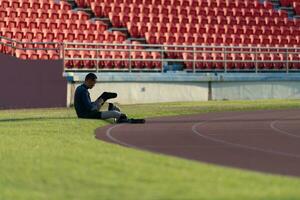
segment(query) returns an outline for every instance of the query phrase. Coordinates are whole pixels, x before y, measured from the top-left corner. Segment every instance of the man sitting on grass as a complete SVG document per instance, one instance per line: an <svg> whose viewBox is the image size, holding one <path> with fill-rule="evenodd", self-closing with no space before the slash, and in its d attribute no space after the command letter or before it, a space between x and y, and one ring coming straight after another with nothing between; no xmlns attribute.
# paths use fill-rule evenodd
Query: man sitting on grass
<svg viewBox="0 0 300 200"><path fill-rule="evenodd" d="M128 122L127 116L125 114L121 113L119 108L113 104L109 103L108 111L104 111L100 112L100 109L105 102L106 100L117 97L117 93L111 93L105 92L94 102L91 101L90 95L88 89L92 89L95 85L96 83L97 77L94 73L90 73L85 77L85 81L82 85L78 86L75 92L74 103L75 108L77 115L80 118L95 119L105 119L114 118L117 123Z"/></svg>

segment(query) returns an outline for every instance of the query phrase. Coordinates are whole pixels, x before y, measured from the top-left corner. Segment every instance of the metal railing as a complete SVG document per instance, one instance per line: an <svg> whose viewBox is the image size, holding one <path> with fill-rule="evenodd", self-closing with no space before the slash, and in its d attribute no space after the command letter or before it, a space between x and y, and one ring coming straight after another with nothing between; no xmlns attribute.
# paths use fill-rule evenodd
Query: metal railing
<svg viewBox="0 0 300 200"><path fill-rule="evenodd" d="M40 50L45 52L52 51L57 52L59 56L58 57L59 59L63 59L62 50L63 43L51 42L27 42L19 41L2 36L0 36L0 43L1 49L0 49L2 53L5 53L10 55L19 57L18 53L19 49L21 53L21 51L27 52L28 51L36 52Z"/></svg>
<svg viewBox="0 0 300 200"><path fill-rule="evenodd" d="M63 60L63 65L64 71L125 71L129 72L140 71L153 71L162 72L167 70L171 66L177 66L179 69L191 72L197 72L218 71L222 72L239 71L255 72L276 71L283 71L288 73L294 71L300 71L300 47L295 48L275 47L236 46L214 46L180 45L134 44L133 43L125 44L97 43L81 43L67 42L63 43L47 42L21 42L0 36L0 46L4 46L10 48L8 52L12 55L17 55L17 50L26 51L36 51L41 50L46 51L55 51L59 54L59 58ZM51 49L46 47L51 45Z"/></svg>
<svg viewBox="0 0 300 200"><path fill-rule="evenodd" d="M184 66L184 70L193 72L210 71L220 71L224 72L233 71L248 71L252 72L273 71L283 71L287 72L300 70L300 48L269 47L237 46L205 46L173 45L160 45L138 44L114 44L76 43L68 42L64 44L64 64L74 60L80 69L81 62L92 62L94 67L89 69L97 71L113 70L138 71L148 71L155 70L163 72L166 65L172 63L172 65L176 64ZM125 67L119 66L114 66L110 68L106 66L107 62L111 62L118 65L122 62L126 62ZM141 58L141 54L146 54L150 52L158 55L154 58ZM87 54L85 58L79 57L79 55ZM105 55L106 51L109 56L116 55L116 57L110 57ZM74 70L67 67L67 70ZM137 66L137 63L143 67Z"/></svg>

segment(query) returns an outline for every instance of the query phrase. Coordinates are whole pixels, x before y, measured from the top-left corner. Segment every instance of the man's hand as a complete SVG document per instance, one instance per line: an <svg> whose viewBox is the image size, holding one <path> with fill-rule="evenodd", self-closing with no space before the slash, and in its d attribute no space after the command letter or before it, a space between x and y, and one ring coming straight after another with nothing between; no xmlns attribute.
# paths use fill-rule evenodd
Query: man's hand
<svg viewBox="0 0 300 200"><path fill-rule="evenodd" d="M97 100L98 104L102 106L105 102L102 98L100 98Z"/></svg>

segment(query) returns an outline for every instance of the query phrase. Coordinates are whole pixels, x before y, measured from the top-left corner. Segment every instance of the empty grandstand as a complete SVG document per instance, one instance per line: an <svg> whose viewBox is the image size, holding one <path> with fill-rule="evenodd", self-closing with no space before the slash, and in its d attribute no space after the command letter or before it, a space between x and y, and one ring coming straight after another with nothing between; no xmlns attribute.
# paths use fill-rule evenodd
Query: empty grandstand
<svg viewBox="0 0 300 200"><path fill-rule="evenodd" d="M275 1L262 1L195 0L82 0L68 1L2 0L0 6L1 52L13 55L23 59L65 59L65 70L130 70L162 71L164 67L172 66L189 71L238 71L245 70L249 71L270 70L296 70L300 68L299 60L300 22L297 15L299 11L299 2L289 0Z"/></svg>
<svg viewBox="0 0 300 200"><path fill-rule="evenodd" d="M297 72L300 71L300 3L296 0L157 0L70 0L66 1L52 0L1 0L0 5L0 52L24 60L62 60L64 73L70 83L81 82L85 72L90 71L100 72L102 80L107 81L129 81L151 82L156 84L160 82L206 82L208 93L199 100L226 98L222 97L214 98L213 85L210 81L263 81L268 80L285 81L298 80ZM70 96L72 96L72 88L68 89ZM238 73L247 71L247 75ZM176 72L172 74L159 72ZM146 72L144 73L127 73L129 72ZM263 72L260 76L257 72ZM193 99L198 99L187 95ZM294 78L285 78L290 76Z"/></svg>

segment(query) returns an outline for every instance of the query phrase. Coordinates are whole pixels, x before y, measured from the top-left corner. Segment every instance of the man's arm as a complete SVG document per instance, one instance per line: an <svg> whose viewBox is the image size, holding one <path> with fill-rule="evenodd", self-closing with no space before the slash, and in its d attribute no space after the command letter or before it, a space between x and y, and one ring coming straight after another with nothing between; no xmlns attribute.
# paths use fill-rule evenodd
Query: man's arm
<svg viewBox="0 0 300 200"><path fill-rule="evenodd" d="M82 100L83 104L85 107L86 108L91 111L96 110L97 108L91 101L90 97L87 91L84 91L82 95Z"/></svg>

